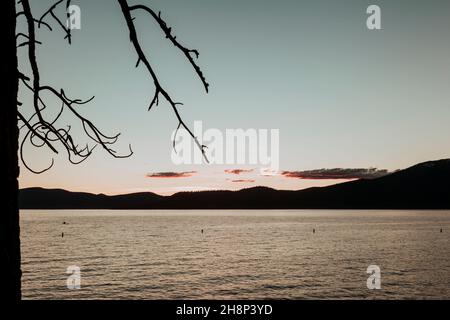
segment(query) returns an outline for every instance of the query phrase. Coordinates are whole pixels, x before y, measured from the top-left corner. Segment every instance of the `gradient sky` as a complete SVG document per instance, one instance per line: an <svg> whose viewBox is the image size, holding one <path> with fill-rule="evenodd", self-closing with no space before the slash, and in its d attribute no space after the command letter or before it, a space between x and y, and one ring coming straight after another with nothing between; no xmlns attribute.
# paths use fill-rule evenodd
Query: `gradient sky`
<svg viewBox="0 0 450 320"><path fill-rule="evenodd" d="M181 112L188 125L201 119L205 128L280 129L280 170L300 171L327 168L376 168L394 170L424 161L450 157L450 1L438 1L292 0L271 1L245 0L172 0L140 1L161 12L182 44L200 51L199 62L210 84L210 93L206 94L191 67L164 37L156 24L143 12L135 14L140 39L162 82L175 100L184 102ZM136 55L128 37L128 32L118 4L112 0L71 1L81 7L81 30L73 30L73 43L70 47L57 27L52 33L41 27L36 38L44 43L37 50L42 83L64 88L69 97L96 97L92 103L78 107L80 111L107 133L123 132L115 148L126 154L130 142L135 153L130 159L115 159L99 149L85 162L76 166L69 164L62 153L55 157L55 166L45 174L37 175L21 168L20 187L38 186L111 194L139 191L151 191L164 194L187 190L232 189L262 185L285 189L297 189L334 183L345 180L288 178L283 176L263 177L255 170L237 175L224 172L225 169L258 168L253 166L174 165L171 160L171 133L178 124L168 105L164 102L147 113L146 109L153 94L152 82L143 66L135 70ZM49 150L26 148L26 160L38 170L49 164L53 155ZM381 6L382 30L371 31L366 28L366 9L371 3ZM150 178L145 175L157 172L191 172L197 173L178 178ZM39 17L54 1L33 1L32 9ZM18 54L21 71L28 73L25 47ZM22 90L18 98L31 113L30 96ZM48 115L55 114L59 108L56 104ZM24 30L23 19L17 29ZM62 120L73 123L68 116Z"/></svg>

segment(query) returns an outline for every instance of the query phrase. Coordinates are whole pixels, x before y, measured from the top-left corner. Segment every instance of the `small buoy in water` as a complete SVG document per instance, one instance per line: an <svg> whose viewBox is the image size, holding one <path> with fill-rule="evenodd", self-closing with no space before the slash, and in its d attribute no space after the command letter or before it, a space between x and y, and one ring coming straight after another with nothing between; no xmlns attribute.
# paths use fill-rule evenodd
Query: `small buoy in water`
<svg viewBox="0 0 450 320"><path fill-rule="evenodd" d="M62 232L61 237L64 237L64 232Z"/></svg>
<svg viewBox="0 0 450 320"><path fill-rule="evenodd" d="M65 220L63 223L64 224L66 224Z"/></svg>
<svg viewBox="0 0 450 320"><path fill-rule="evenodd" d="M441 234L443 231L441 227L440 232Z"/></svg>
<svg viewBox="0 0 450 320"><path fill-rule="evenodd" d="M313 228L313 234L315 234L315 228Z"/></svg>
<svg viewBox="0 0 450 320"><path fill-rule="evenodd" d="M204 232L204 230L202 228L201 231L202 235Z"/></svg>

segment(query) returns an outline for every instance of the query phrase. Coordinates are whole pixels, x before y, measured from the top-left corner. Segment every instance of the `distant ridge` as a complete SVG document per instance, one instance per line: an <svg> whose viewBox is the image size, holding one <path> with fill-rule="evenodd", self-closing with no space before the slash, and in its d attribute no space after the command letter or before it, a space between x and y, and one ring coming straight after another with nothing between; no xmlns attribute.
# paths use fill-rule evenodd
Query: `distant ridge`
<svg viewBox="0 0 450 320"><path fill-rule="evenodd" d="M314 209L450 209L450 159L443 159L421 163L406 169L397 171L388 175L378 178L369 180L364 179L342 183L325 187L318 187L295 191L276 190L268 187L257 187L233 191L213 191L181 192L166 197L149 192L111 196L78 192L72 192L60 189L27 188L20 190L19 197L20 209Z"/></svg>

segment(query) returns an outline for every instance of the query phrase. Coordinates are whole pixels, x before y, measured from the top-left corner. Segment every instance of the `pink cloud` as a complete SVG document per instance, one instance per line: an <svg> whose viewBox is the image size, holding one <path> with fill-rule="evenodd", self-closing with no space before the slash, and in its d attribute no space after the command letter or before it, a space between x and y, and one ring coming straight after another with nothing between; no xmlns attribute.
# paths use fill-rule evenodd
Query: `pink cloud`
<svg viewBox="0 0 450 320"><path fill-rule="evenodd" d="M254 170L252 169L227 169L223 171L230 174L231 174L240 175L238 174L251 172Z"/></svg>
<svg viewBox="0 0 450 320"><path fill-rule="evenodd" d="M198 172L194 171L187 171L185 172L162 172L150 173L146 174L146 177L149 178L183 178L190 177L194 174Z"/></svg>
<svg viewBox="0 0 450 320"><path fill-rule="evenodd" d="M302 179L318 180L333 179L372 179L384 176L390 173L386 169L369 168L334 168L332 169L319 169L303 171L284 171L281 173L284 177Z"/></svg>

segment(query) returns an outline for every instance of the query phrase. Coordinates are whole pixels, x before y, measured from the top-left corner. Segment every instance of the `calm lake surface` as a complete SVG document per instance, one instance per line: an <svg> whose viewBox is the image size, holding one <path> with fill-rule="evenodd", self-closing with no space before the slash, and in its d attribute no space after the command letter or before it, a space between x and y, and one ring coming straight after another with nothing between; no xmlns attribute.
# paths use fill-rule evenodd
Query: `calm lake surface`
<svg viewBox="0 0 450 320"><path fill-rule="evenodd" d="M408 299L429 299L450 298L450 211L288 210L231 210L173 211L151 210L138 211L84 210L21 210L21 223L23 286L23 299L257 299L261 298L290 299ZM378 265L381 269L381 290L368 290L366 283L369 276L366 272L368 265ZM68 290L66 268L73 265L79 266L81 271L81 289Z"/></svg>

